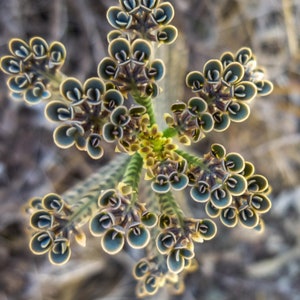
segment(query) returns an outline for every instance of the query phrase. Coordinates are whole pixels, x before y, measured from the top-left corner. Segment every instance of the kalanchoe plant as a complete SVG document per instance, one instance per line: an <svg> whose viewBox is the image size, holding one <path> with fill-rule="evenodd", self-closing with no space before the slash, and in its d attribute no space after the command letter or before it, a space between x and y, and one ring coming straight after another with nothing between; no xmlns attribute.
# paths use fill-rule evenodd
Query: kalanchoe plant
<svg viewBox="0 0 300 300"><path fill-rule="evenodd" d="M166 74L163 61L155 57L156 48L162 44L169 44L175 41L178 30L170 23L175 15L171 3L157 0L119 0L119 6L112 6L107 13L108 22L114 29L108 33L108 55L98 65L98 77L88 78L84 83L73 77L66 77L61 71L66 55L65 47L59 42L48 43L40 37L33 37L28 42L20 39L12 39L9 44L10 55L1 58L1 70L9 76L7 83L13 98L23 99L28 104L46 103L45 112L47 120L58 123L53 135L55 144L62 149L75 146L97 161L103 156L105 143L114 143L117 154L115 159L90 178L61 195L54 193L30 199L27 210L33 232L29 243L31 251L38 255L47 253L51 263L61 265L70 260L72 235L80 245L85 246L85 236L81 227L88 222L90 232L99 239L99 243L104 251L112 255L122 251L124 245L142 250L143 256L133 268L133 274L137 281L137 295L141 297L155 294L164 284L179 294L184 288L184 275L195 268L195 244L213 239L217 232L217 227L212 219L217 218L227 227L235 227L238 223L250 229L260 230L264 228L261 216L271 208L268 181L264 176L256 173L253 164L245 160L240 154L232 152L228 153L221 144L212 144L208 153L195 155L181 146L202 141L210 131L225 131L232 122L242 122L250 116L250 103L258 96L268 95L272 90L272 83L265 78L264 72L257 64L255 56L249 48L241 48L236 53L224 52L219 59L211 59L204 66L202 71L192 71L186 75L186 85L194 94L191 98L173 102L165 117L168 127L162 131L157 124L153 107L153 99L162 92L157 82ZM194 201L198 205L192 216L181 207L181 203L176 200L176 192L188 190L186 202ZM147 197L140 197L142 189L146 190ZM203 219L198 217L204 212L208 217Z"/></svg>

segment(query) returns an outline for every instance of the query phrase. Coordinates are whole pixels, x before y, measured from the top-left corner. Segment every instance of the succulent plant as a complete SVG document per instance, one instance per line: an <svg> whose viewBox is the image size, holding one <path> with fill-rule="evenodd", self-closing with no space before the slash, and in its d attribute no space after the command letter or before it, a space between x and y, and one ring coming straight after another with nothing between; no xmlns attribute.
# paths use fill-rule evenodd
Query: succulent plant
<svg viewBox="0 0 300 300"><path fill-rule="evenodd" d="M165 285L180 294L184 288L184 276L195 269L195 244L213 239L217 232L217 224L211 219L218 218L226 227L234 227L240 224L249 229L263 230L262 216L272 208L269 194L271 190L265 176L256 173L253 164L245 160L239 153L227 152L224 146L216 143L212 144L208 153L194 154L182 145L200 142L212 131L221 132L228 129L232 122L242 122L249 117L251 110L249 105L256 97L268 95L272 90L272 83L266 79L264 72L257 64L256 59L250 48L243 47L235 53L224 52L219 59L210 59L201 70L194 70L187 74L185 83L194 95L188 99L174 100L169 112L164 115L167 127L164 131L159 128L153 108L153 99L161 93L159 82L165 75L165 66L163 61L155 57L157 47L173 43L177 36L177 29L170 24L175 15L172 3L156 0L119 0L119 6L110 7L106 16L113 29L108 35L108 56L102 59L97 68L98 76L89 78L83 82L63 74L61 69L66 58L66 48L59 42L48 43L40 37L31 38L28 42L20 39L12 39L9 44L10 55L2 57L0 63L1 70L8 75L7 85L13 98L23 99L28 105L44 102L46 119L57 124L53 134L55 144L63 149L75 146L99 162L104 153L104 143L115 144L116 158L85 181L61 195L54 193L30 199L28 205L29 220L32 232L29 244L31 251L38 255L47 254L51 264L62 265L71 258L72 235L80 245L85 246L85 236L81 227L87 223L92 235L99 239L99 244L106 253L114 255L125 249L138 249L144 255L133 268L133 275L138 282L136 292L141 297L154 294ZM175 196L178 191L186 191L190 194L184 199L188 205L194 202L193 216L189 215ZM147 189L147 197L141 197L141 189ZM208 216L203 219L198 217L204 213Z"/></svg>

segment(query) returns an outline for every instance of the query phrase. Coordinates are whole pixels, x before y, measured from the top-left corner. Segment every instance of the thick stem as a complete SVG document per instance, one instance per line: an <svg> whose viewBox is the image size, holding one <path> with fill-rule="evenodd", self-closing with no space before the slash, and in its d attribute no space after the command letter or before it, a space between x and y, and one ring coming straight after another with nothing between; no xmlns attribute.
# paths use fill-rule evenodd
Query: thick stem
<svg viewBox="0 0 300 300"><path fill-rule="evenodd" d="M152 102L152 97L150 96L146 98L147 97L141 97L141 96L137 94L138 95L133 95L134 100L139 104L142 105L146 108L147 114L149 115L150 121L150 126L157 123L156 122L155 115Z"/></svg>
<svg viewBox="0 0 300 300"><path fill-rule="evenodd" d="M174 151L185 159L190 164L196 165L201 167L202 168L206 168L206 166L203 162L203 159L200 158L187 152L183 150L178 149Z"/></svg>
<svg viewBox="0 0 300 300"><path fill-rule="evenodd" d="M180 225L183 226L184 220L184 213L180 207L173 194L170 191L164 194L157 194L158 199L161 211L165 214L171 216L171 215L175 215L178 220Z"/></svg>
<svg viewBox="0 0 300 300"><path fill-rule="evenodd" d="M126 167L122 182L123 183L127 186L131 187L132 191L136 193L138 191L138 187L140 179L141 172L143 164L143 160L141 156L137 153L135 153L131 158L129 162Z"/></svg>
<svg viewBox="0 0 300 300"><path fill-rule="evenodd" d="M69 217L66 227L76 227L81 226L86 223L88 217L90 217L98 207L97 203L99 196L104 189L113 188L115 187L122 177L125 169L128 163L130 156L122 156L121 158L111 162L108 166L98 172L98 175L93 175L91 178L76 186L74 191L67 192L64 196L67 202L71 203L73 213Z"/></svg>

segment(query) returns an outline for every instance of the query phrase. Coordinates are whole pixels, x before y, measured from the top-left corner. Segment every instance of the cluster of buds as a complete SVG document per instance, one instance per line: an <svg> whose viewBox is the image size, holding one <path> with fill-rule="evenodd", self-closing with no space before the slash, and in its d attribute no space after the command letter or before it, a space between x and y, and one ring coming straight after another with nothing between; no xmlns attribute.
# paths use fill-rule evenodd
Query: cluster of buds
<svg viewBox="0 0 300 300"><path fill-rule="evenodd" d="M272 83L264 78L264 70L258 67L254 56L250 48L240 48L235 55L229 52L225 52L219 59L214 59L210 60L204 65L203 72L195 71L190 72L186 77L186 84L196 96L189 99L187 104L180 102L173 104L171 108L173 115L165 114L165 119L169 127L176 129L180 137L180 142L188 145L191 141L197 142L204 137L206 133L212 130L220 132L226 130L229 126L231 122L243 122L249 117L250 113L249 103L257 96L267 96L272 90Z"/></svg>
<svg viewBox="0 0 300 300"><path fill-rule="evenodd" d="M255 173L255 167L236 152L227 153L223 145L213 144L208 153L195 155L186 150L182 150L176 140L186 145L202 140L211 130L222 131L228 128L231 122L241 122L247 119L250 113L249 103L257 96L267 96L272 90L272 83L265 79L264 71L258 66L250 48L241 48L234 54L226 51L219 59L211 59L204 65L203 72L193 71L186 75L186 85L195 94L186 101L174 101L171 105L172 114L164 114L168 128L161 132L156 120L152 101L161 91L157 83L165 75L165 67L162 60L155 58L156 48L162 44L170 44L176 39L177 29L170 24L174 16L174 9L170 3L157 0L119 0L119 6L112 6L107 13L108 21L114 29L108 34L108 55L98 65L98 77L89 78L82 83L75 78L66 76L59 71L66 57L65 47L57 41L48 45L42 38L34 37L27 42L14 38L9 45L10 55L1 58L0 67L9 77L7 84L15 98L21 98L31 104L46 101L45 111L46 119L60 124L54 131L54 143L62 149L75 145L79 150L85 150L91 158L98 160L104 155L103 143L115 143L115 152L122 152L95 176L60 196L54 193L31 200L28 210L33 231L30 241L30 248L34 254L48 254L50 262L61 265L68 261L71 254L70 239L73 234L78 244L85 245L85 236L79 228L88 222L91 234L100 238L102 250L111 255L119 253L126 243L130 248L145 250L146 256L135 265L133 273L137 281L137 296L154 295L165 284L178 294L184 290L183 276L195 268L196 244L213 239L217 232L217 226L211 219L218 217L225 226L234 227L239 223L249 229L262 230L264 226L261 216L271 209L270 188L267 179L263 176ZM192 200L199 204L191 216L181 208L183 197L178 201L174 193L189 190L188 206ZM148 187L147 197L140 196ZM142 185L142 173L147 183ZM205 211L208 218L200 219Z"/></svg>
<svg viewBox="0 0 300 300"><path fill-rule="evenodd" d="M1 69L11 77L7 80L7 84L11 92L12 97L16 99L23 99L30 104L35 104L44 99L48 99L51 95L49 87L50 81L52 84L51 93L55 92L55 87L58 88L57 81L61 80L61 75L59 71L65 61L66 55L66 51L64 45L58 42L54 42L48 45L46 41L39 37L34 37L29 40L29 44L21 39L12 39L9 44L9 49L12 54L1 58Z"/></svg>
<svg viewBox="0 0 300 300"><path fill-rule="evenodd" d="M222 222L225 226L232 227L236 226L238 221L247 228L255 228L260 231L263 225L260 215L269 211L271 207L271 202L267 195L270 193L270 187L266 178L259 174L255 174L254 166L250 162L246 162L240 154L236 153L226 153L225 148L218 144L213 144L209 153L205 155L202 160L196 159L192 162L191 167L188 171L189 183L191 187L190 192L191 198L198 203L205 203L205 210L208 216L212 218L219 217Z"/></svg>
<svg viewBox="0 0 300 300"><path fill-rule="evenodd" d="M163 78L165 71L164 63L160 59L151 60L152 52L152 48L150 43L142 39L137 39L132 42L124 38L119 37L111 41L109 45L109 52L110 56L103 59L99 64L98 69L98 73L100 77L113 83L123 94L128 95L128 91L134 94L138 94L144 97L155 97L159 94L159 89L156 82Z"/></svg>
<svg viewBox="0 0 300 300"><path fill-rule="evenodd" d="M110 189L103 192L100 196L98 201L99 211L90 221L90 231L95 236L100 236L102 249L109 254L115 254L121 251L126 241L129 246L135 249L141 249L146 247L150 240L150 233L149 229L155 226L157 222L157 215L146 210L145 205L137 202L137 195L133 194L129 195L124 195L118 190Z"/></svg>
<svg viewBox="0 0 300 300"><path fill-rule="evenodd" d="M70 240L70 234L73 232L78 243L85 245L85 235L70 222L68 222L68 217L72 212L71 208L65 203L61 196L52 193L40 198L34 198L30 200L30 204L28 210L30 210L31 215L30 224L35 231L30 241L30 248L32 252L38 255L48 253L49 260L54 264L60 265L66 263L69 259L71 255Z"/></svg>
<svg viewBox="0 0 300 300"><path fill-rule="evenodd" d="M120 0L120 6L114 6L109 9L107 13L107 19L111 26L116 29L110 32L108 36L109 40L122 36L134 40L140 38L148 41L167 44L171 43L177 38L177 28L169 24L174 17L174 10L172 5L168 2L160 3L160 0Z"/></svg>

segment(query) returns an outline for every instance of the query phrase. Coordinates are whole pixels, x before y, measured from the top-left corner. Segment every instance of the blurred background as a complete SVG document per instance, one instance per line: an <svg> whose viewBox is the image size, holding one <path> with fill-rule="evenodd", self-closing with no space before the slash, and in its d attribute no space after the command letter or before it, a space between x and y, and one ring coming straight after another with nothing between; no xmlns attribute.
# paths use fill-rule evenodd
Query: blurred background
<svg viewBox="0 0 300 300"><path fill-rule="evenodd" d="M206 60L219 57L225 51L236 52L241 46L250 46L256 55L258 63L267 70L268 77L274 84L274 91L270 96L255 99L250 119L241 124L234 124L224 133L213 133L194 147L194 151L205 152L213 142L222 143L228 151L238 152L255 164L257 172L266 176L272 187L272 209L264 218L266 227L264 233L260 234L240 228L231 230L220 226L217 236L212 240L196 247L199 270L187 276L185 294L173 297L164 289L152 299L218 300L253 299L300 300L300 2L296 0L273 0L269 1L251 0L170 0L174 4L176 13L173 23L179 29L179 38L173 46L160 48L159 54L167 64L167 76L162 84L165 94L157 107L167 109L172 102L178 99L187 100L184 79L186 72L193 70L201 70ZM32 255L28 248L27 220L23 208L29 198L52 192L62 193L76 183L85 178L101 165L113 158L113 151L107 151L101 162L94 161L75 149L61 150L54 146L52 139L53 126L44 120L42 106L29 107L9 100L5 77L1 72L0 77L0 300L59 300L134 299L135 282L130 273L137 253L124 253L111 258L101 251L98 239L88 237L87 248L73 247L73 254L69 263L62 267L52 267L46 258ZM118 0L14 0L8 1L0 0L0 56L8 54L7 42L13 37L28 39L33 36L42 36L48 41L58 40L64 43L68 53L63 73L83 80L90 76L96 76L97 65L106 54L107 44L106 35L111 28L106 21L105 13L108 7L117 4Z"/></svg>

